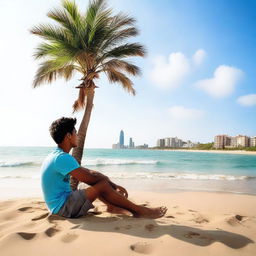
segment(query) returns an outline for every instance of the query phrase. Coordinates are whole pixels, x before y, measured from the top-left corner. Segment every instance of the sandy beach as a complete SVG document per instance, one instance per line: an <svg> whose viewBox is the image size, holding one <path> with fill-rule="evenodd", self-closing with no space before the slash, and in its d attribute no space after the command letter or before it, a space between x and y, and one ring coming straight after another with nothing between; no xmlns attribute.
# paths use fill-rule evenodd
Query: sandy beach
<svg viewBox="0 0 256 256"><path fill-rule="evenodd" d="M169 151L186 152L196 152L207 153L211 153L228 154L234 154L251 155L256 155L256 151L252 151L238 150L202 150L190 149L192 150L188 149L160 149L164 151Z"/></svg>
<svg viewBox="0 0 256 256"><path fill-rule="evenodd" d="M153 220L147 219L137 219L127 216L107 213L103 204L99 201L95 201L96 208L86 216L76 219L66 219L53 215L49 215L45 204L42 198L28 198L5 200L0 201L1 216L0 221L0 250L2 256L27 255L87 255L178 255L200 256L211 255L255 255L256 251L255 241L256 237L256 196L239 194L200 192L158 193L133 191L128 197L133 201L153 207L165 204L169 208L166 216L160 219Z"/></svg>

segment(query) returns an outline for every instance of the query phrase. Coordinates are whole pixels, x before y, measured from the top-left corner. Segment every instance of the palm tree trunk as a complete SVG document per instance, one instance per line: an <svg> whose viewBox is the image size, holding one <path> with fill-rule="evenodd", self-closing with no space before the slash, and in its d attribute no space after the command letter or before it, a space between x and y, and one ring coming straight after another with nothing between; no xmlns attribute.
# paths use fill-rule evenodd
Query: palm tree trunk
<svg viewBox="0 0 256 256"><path fill-rule="evenodd" d="M78 132L78 146L72 149L72 156L77 160L80 165L81 165L82 158L83 154L84 144L90 119L91 113L93 106L94 95L95 91L94 92L94 87L87 89L87 96L86 107L84 113ZM79 182L78 180L71 176L70 181L70 185L72 190L76 190Z"/></svg>

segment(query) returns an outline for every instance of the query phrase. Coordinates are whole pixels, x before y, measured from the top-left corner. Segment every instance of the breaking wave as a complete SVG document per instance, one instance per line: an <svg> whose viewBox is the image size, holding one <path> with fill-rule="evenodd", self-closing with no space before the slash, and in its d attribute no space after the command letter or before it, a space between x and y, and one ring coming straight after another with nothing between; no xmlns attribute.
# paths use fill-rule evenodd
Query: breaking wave
<svg viewBox="0 0 256 256"><path fill-rule="evenodd" d="M19 162L19 161L17 162L11 161L9 162L0 162L0 167L23 167L28 166L39 165L39 163L33 162L29 162L25 161Z"/></svg>
<svg viewBox="0 0 256 256"><path fill-rule="evenodd" d="M160 163L159 161L155 160L138 160L120 159L111 159L101 158L98 158L94 159L88 159L84 161L82 161L82 165L89 166L95 166L112 165L155 165Z"/></svg>

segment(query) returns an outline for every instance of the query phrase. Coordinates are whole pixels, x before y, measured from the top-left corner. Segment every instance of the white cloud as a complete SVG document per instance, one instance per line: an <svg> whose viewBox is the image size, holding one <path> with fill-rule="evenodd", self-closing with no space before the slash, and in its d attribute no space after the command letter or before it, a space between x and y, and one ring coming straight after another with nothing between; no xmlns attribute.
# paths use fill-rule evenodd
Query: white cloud
<svg viewBox="0 0 256 256"><path fill-rule="evenodd" d="M250 94L248 95L240 96L237 100L238 103L245 106L251 106L256 105L256 94Z"/></svg>
<svg viewBox="0 0 256 256"><path fill-rule="evenodd" d="M206 56L206 52L202 49L198 49L200 50L197 50L195 54L193 56L193 61L196 66L197 66L201 65L204 60Z"/></svg>
<svg viewBox="0 0 256 256"><path fill-rule="evenodd" d="M198 81L195 85L199 88L203 90L210 95L217 98L223 98L228 96L234 92L235 88L235 87L242 77L243 73L242 70L238 69L234 67L224 65L220 65L214 72L214 74L212 78L201 80Z"/></svg>
<svg viewBox="0 0 256 256"><path fill-rule="evenodd" d="M205 54L205 50L199 49L193 56L193 62L189 59L181 52L171 53L167 59L164 55L160 55L154 59L153 69L150 74L150 77L155 84L161 88L166 89L170 88L171 89L178 87L191 72L194 65L199 65L203 61Z"/></svg>
<svg viewBox="0 0 256 256"><path fill-rule="evenodd" d="M170 114L172 118L182 120L195 120L200 118L206 113L202 110L190 108L186 108L183 106L173 106L168 109Z"/></svg>

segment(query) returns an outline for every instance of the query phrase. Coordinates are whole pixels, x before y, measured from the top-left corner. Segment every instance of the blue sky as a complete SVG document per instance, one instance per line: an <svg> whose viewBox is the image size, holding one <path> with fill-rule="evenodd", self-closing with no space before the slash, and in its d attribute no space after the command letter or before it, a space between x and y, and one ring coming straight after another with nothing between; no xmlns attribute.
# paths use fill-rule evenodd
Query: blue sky
<svg viewBox="0 0 256 256"><path fill-rule="evenodd" d="M132 59L142 68L142 76L134 79L134 86L137 92L135 97L128 94L117 84L109 84L104 75L97 82L98 87L95 97L95 103L86 141L86 148L106 148L117 142L120 130L123 129L125 133L125 144L131 136L136 145L146 143L154 147L158 138L177 136L185 140L205 142L213 141L213 137L218 134L243 135L256 136L255 120L256 102L256 1L228 0L224 1L196 0L185 1L177 0L167 1L132 0L128 1L113 0L108 3L114 10L127 12L138 20L137 25L141 32L139 36L131 40L140 42L146 46L148 53L145 59ZM53 146L54 144L48 134L48 127L52 121L62 116L72 116L71 107L77 95L78 76L67 82L60 80L33 90L31 85L38 63L32 59L33 50L40 41L28 32L29 28L39 23L49 21L45 14L52 8L60 5L60 1L54 0L33 1L1 0L0 5L1 14L0 23L2 34L0 42L1 71L0 82L1 89L0 102L1 125L0 146L15 145ZM81 10L85 10L88 1L77 1ZM74 114L80 124L82 113Z"/></svg>

